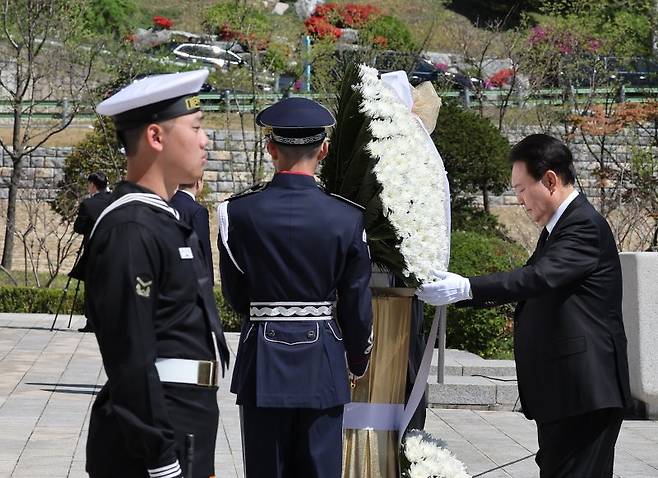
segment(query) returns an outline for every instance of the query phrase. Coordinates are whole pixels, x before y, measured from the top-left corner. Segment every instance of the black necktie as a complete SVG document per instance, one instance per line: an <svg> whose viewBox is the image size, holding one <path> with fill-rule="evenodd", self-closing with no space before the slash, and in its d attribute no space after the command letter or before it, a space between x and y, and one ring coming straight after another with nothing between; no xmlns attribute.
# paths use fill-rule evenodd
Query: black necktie
<svg viewBox="0 0 658 478"><path fill-rule="evenodd" d="M540 251L544 246L546 242L549 235L549 233L546 227L544 227L541 233L537 244L536 251Z"/></svg>

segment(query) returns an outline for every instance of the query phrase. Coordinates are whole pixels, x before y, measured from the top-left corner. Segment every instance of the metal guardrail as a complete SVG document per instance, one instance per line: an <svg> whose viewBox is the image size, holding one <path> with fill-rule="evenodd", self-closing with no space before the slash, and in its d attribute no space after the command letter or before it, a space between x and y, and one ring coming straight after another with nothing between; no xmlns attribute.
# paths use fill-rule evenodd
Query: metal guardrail
<svg viewBox="0 0 658 478"><path fill-rule="evenodd" d="M573 102L574 99L582 104L589 100L592 104L610 103L641 102L658 99L658 88L630 87L622 87L616 88L599 88L593 91L588 88L556 89L543 89L525 93L515 91L509 96L509 90L501 89L481 90L439 91L441 98L457 98L468 108L482 101L486 107L500 107L505 98L509 97L509 107L530 107L540 105L561 105L566 101ZM219 93L202 93L200 97L203 111L220 113L231 112L251 112L255 106L260 109L281 99L282 94L264 93L249 94L226 91ZM73 106L71 101L64 99L35 102L32 115L34 119L67 121ZM13 119L12 103L8 100L0 100L0 119ZM96 116L91 106L83 106L75 118L91 119ZM321 94L299 94L295 95L318 100L325 103L334 98Z"/></svg>

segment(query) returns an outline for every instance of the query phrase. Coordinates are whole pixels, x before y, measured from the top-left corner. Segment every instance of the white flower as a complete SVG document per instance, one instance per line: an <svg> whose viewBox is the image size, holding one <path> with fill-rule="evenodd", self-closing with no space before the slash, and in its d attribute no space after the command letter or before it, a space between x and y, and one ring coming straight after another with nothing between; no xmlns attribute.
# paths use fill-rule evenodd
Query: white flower
<svg viewBox="0 0 658 478"><path fill-rule="evenodd" d="M445 448L446 444L442 441L423 431L417 430L410 430L405 437L403 447L404 455L410 463L409 468L403 471L403 476L409 478L471 478L464 466L450 451Z"/></svg>
<svg viewBox="0 0 658 478"><path fill-rule="evenodd" d="M364 97L359 110L371 119L369 127L373 138L366 147L370 155L378 160L373 172L383 189L380 195L384 209L401 242L399 248L407 265L406 275L413 274L421 283L430 280L432 269L446 269L449 257L449 236L447 211L448 193L445 189L446 173L442 160L435 148L431 138L415 115L405 107L392 90L379 77L376 69L361 65L359 73L360 83L354 86Z"/></svg>

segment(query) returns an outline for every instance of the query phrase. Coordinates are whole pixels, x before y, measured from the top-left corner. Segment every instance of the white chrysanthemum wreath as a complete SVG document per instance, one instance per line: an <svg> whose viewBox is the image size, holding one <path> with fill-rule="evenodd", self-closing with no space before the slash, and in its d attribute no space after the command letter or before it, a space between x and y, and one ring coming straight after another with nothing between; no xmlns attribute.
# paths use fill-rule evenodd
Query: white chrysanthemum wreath
<svg viewBox="0 0 658 478"><path fill-rule="evenodd" d="M359 110L371 119L369 127L373 138L366 147L369 153L379 160L373 170L383 190L380 195L385 214L395 229L400 240L399 249L406 263L405 277L413 274L418 281L427 282L432 278L431 271L438 267L447 268L449 256L449 240L445 200L447 196L444 165L429 135L418 118L399 100L392 89L379 79L377 70L361 64L359 70L360 81L355 87L363 97Z"/></svg>
<svg viewBox="0 0 658 478"><path fill-rule="evenodd" d="M435 438L431 435L423 431L417 430L411 430L406 434L403 446L403 461L407 461L407 466L403 467L402 477L407 478L471 478L464 466L450 451L445 448L445 443Z"/></svg>

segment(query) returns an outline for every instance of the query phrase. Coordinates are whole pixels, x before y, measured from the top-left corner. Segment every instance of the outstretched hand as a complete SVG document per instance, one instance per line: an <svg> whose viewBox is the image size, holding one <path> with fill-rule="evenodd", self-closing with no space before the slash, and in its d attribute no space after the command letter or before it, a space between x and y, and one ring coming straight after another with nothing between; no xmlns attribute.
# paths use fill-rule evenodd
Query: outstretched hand
<svg viewBox="0 0 658 478"><path fill-rule="evenodd" d="M438 280L421 285L415 292L419 299L431 305L445 305L472 298L470 283L468 279L457 274L445 271L433 271L433 275Z"/></svg>

